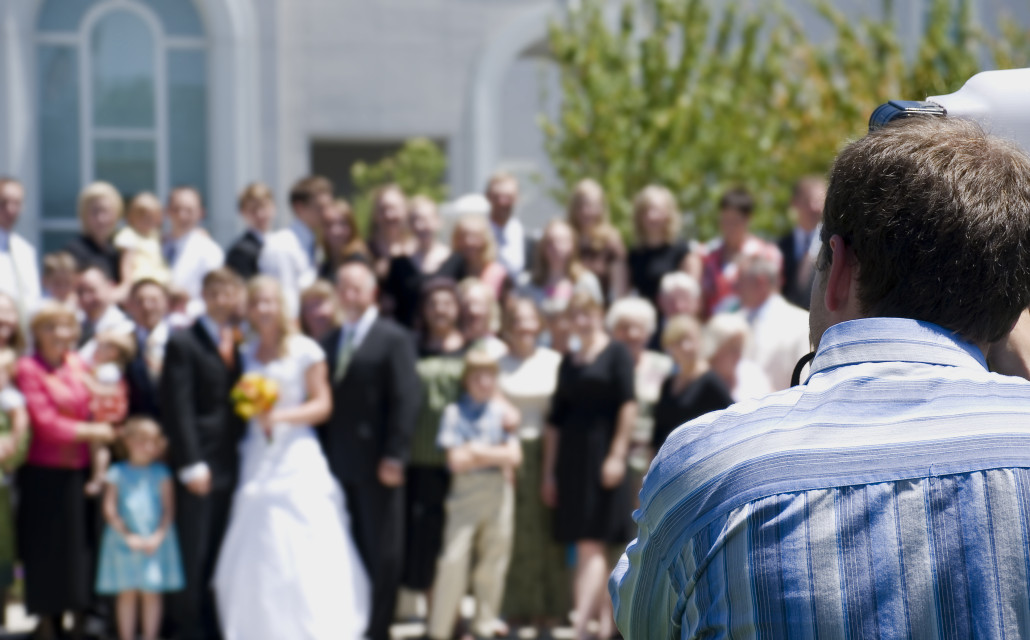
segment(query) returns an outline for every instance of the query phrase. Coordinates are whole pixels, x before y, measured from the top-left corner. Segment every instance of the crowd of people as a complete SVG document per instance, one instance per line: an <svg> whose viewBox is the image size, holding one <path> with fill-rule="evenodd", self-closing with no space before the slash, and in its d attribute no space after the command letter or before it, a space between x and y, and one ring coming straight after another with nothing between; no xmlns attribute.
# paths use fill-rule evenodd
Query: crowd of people
<svg viewBox="0 0 1030 640"><path fill-rule="evenodd" d="M810 351L807 307L826 185L815 176L798 180L791 200L797 226L777 244L761 239L748 228L755 201L743 187L726 191L719 203L719 237L705 244L682 236L676 198L664 186L648 186L633 199L633 235L629 245L610 222L602 186L587 178L574 187L565 217L532 234L516 215L520 185L512 175L498 172L485 187L486 211L458 211L457 220L444 220L435 202L389 184L376 191L368 233L361 234L354 212L323 176L303 178L289 190L289 223L279 229L273 191L259 182L245 187L237 202L244 233L224 250L205 232L202 196L193 187L174 188L164 204L149 192L124 200L113 184L95 183L84 188L77 203L81 232L62 249L42 256L14 230L25 194L17 179L0 179L0 552L0 588L11 587L17 561L24 569L26 608L40 619L38 638L57 637L69 612L80 636L98 615L127 640L141 624L143 638L388 638L401 587L426 594L428 636L442 640L455 636L461 598L471 591L477 610L464 632L490 638L522 625L555 626L571 621L577 637L610 637L616 633L606 586L612 559L635 535L631 514L650 459L674 429L694 417L790 386L795 363ZM247 380L272 383L274 401L266 410L246 411L239 399Z"/></svg>

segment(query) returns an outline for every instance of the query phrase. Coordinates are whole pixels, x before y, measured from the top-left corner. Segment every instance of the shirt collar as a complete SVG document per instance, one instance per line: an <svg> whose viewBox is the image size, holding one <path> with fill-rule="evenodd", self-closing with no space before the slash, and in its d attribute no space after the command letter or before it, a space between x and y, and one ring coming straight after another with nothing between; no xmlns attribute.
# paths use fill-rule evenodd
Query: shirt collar
<svg viewBox="0 0 1030 640"><path fill-rule="evenodd" d="M198 320L207 332L215 345L219 344L221 338L219 325L211 318L206 314L199 317Z"/></svg>
<svg viewBox="0 0 1030 640"><path fill-rule="evenodd" d="M4 229L0 228L0 251L10 252L11 248L11 241L12 233Z"/></svg>
<svg viewBox="0 0 1030 640"><path fill-rule="evenodd" d="M811 376L843 366L871 362L906 362L987 369L986 359L978 347L960 338L953 332L933 323L902 318L866 318L839 323L828 328L821 337L819 348L811 365Z"/></svg>
<svg viewBox="0 0 1030 640"><path fill-rule="evenodd" d="M376 306L372 304L356 322L345 324L341 333L341 339L353 331L352 342L355 346L362 341L374 322L378 317L378 310Z"/></svg>
<svg viewBox="0 0 1030 640"><path fill-rule="evenodd" d="M297 219L293 219L290 223L289 227L298 238L305 249L309 250L315 245L315 236L311 229Z"/></svg>

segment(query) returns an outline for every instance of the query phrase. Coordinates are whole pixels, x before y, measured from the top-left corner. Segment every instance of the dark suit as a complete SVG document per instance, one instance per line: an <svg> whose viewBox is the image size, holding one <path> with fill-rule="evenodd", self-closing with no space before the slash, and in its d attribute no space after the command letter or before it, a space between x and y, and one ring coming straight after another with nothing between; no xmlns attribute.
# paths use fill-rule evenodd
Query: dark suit
<svg viewBox="0 0 1030 640"><path fill-rule="evenodd" d="M797 244L793 230L780 239L777 244L783 257L783 279L782 294L787 300L808 311L810 304L811 286L814 275L814 268L811 273L806 286L798 281L798 270L802 263L797 257Z"/></svg>
<svg viewBox="0 0 1030 640"><path fill-rule="evenodd" d="M416 359L412 339L406 331L391 320L377 318L353 353L345 375L340 382L333 382L333 413L320 431L323 448L331 469L346 493L355 541L372 582L373 600L368 636L374 640L388 639L402 569L404 525L403 518L404 488L387 488L378 481L378 465L383 458L391 458L406 462L410 453L410 442L420 402L421 388L415 367ZM342 331L336 330L322 344L327 354L329 377L333 381Z"/></svg>
<svg viewBox="0 0 1030 640"><path fill-rule="evenodd" d="M253 231L249 230L235 241L226 254L225 265L234 271L245 280L249 279L259 273L258 262L263 245L263 240Z"/></svg>
<svg viewBox="0 0 1030 640"><path fill-rule="evenodd" d="M211 470L212 490L205 496L197 496L176 482L176 524L180 540L186 583L186 590L175 597L180 638L219 638L217 619L210 584L217 556L226 527L238 473L238 443L245 425L234 413L229 398L231 390L240 376L240 358L237 350L234 368L227 367L220 356L215 342L200 321L192 326L174 333L167 342L160 386L160 400L163 411L162 427L169 441L170 462L175 471L203 461Z"/></svg>
<svg viewBox="0 0 1030 640"><path fill-rule="evenodd" d="M133 360L127 365L125 377L128 389L128 415L133 416L146 416L159 421L161 417L159 380L154 380L148 370L145 358L145 346L143 342L137 339L137 353Z"/></svg>

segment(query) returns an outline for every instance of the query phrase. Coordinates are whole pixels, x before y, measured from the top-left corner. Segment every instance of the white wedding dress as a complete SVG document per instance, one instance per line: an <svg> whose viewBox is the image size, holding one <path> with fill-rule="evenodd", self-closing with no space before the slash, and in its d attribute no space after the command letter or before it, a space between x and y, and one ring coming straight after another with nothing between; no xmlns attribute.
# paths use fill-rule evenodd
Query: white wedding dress
<svg viewBox="0 0 1030 640"><path fill-rule="evenodd" d="M226 640L337 639L361 638L366 630L371 598L369 582L352 538L344 493L331 473L313 427L301 425L277 425L270 441L252 421L241 444L241 477L213 580L220 622ZM323 350L309 338L295 334L288 339L287 355L266 364L255 359L256 344L247 344L241 353L245 372L256 373L275 380L279 386L278 408L301 405L307 397L305 374L310 366L325 359Z"/></svg>

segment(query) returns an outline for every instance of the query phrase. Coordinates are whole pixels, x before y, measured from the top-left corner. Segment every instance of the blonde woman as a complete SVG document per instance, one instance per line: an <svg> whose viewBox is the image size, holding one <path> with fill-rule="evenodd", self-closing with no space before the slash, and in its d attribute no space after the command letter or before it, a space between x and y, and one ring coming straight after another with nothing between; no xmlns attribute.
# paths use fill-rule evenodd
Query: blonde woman
<svg viewBox="0 0 1030 640"><path fill-rule="evenodd" d="M365 630L370 603L370 586L351 534L345 495L331 473L312 425L323 423L331 413L332 403L324 352L314 340L293 332L291 319L286 315L280 285L268 276L256 276L248 286L248 321L255 337L240 351L244 372L272 380L278 385L278 399L271 411L254 416L241 443L241 472L228 529L223 542L214 578L219 618L225 638L254 640L286 638L361 638Z"/></svg>
<svg viewBox="0 0 1030 640"><path fill-rule="evenodd" d="M551 221L545 228L536 250L531 272L524 274L520 280L518 294L530 298L543 309L553 312L564 308L575 291L585 291L603 303L601 286L595 274L585 268L579 260L575 230L564 220L557 219Z"/></svg>
<svg viewBox="0 0 1030 640"><path fill-rule="evenodd" d="M82 232L67 243L63 249L72 255L80 269L95 265L101 268L113 282L121 282L121 254L113 242L113 237L123 213L124 204L121 196L114 186L106 182L94 182L80 192L77 207Z"/></svg>
<svg viewBox="0 0 1030 640"><path fill-rule="evenodd" d="M652 185L645 188L635 197L633 205L633 217L636 242L629 252L628 262L632 287L638 295L656 305L662 276L679 269L697 279L701 279L702 265L700 256L691 252L689 245L679 236L680 218L675 197L666 187Z"/></svg>
<svg viewBox="0 0 1030 640"><path fill-rule="evenodd" d="M495 241L487 219L478 215L471 215L459 219L452 233L452 251L461 256L464 262L466 276L480 280L491 290L496 300L500 300L507 280L507 271L497 259L497 251Z"/></svg>
<svg viewBox="0 0 1030 640"><path fill-rule="evenodd" d="M581 263L597 277L607 301L624 296L628 290L628 280L625 246L617 230L611 225L604 192L600 184L591 179L585 179L576 184L567 209L567 220L577 234L578 252Z"/></svg>

